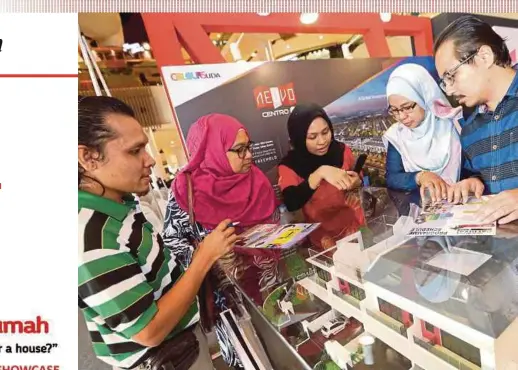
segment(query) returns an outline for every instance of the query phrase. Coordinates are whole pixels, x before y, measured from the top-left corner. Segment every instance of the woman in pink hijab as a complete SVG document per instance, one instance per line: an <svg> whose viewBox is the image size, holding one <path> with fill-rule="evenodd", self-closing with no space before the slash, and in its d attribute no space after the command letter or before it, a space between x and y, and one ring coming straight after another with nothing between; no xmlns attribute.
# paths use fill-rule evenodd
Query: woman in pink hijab
<svg viewBox="0 0 518 370"><path fill-rule="evenodd" d="M238 232L259 224L279 222L275 192L265 174L253 164L250 138L244 126L235 118L221 114L212 114L202 117L190 128L187 138L187 148L190 154L189 163L177 176L173 182L166 211L163 238L164 244L173 251L177 259L186 269L189 265L194 251L193 240L201 241L205 234L216 227L221 221L228 219L239 223ZM230 271L224 265L235 263L236 255L227 256L227 261L219 261L213 268L208 279L214 288L213 305L215 310L220 312L233 306L232 301L239 301L235 289L222 271ZM225 332L216 321L216 332L223 357L229 366L236 366L239 361L234 350L228 347ZM193 189L193 206L196 223L194 227L189 223L188 176L190 176Z"/></svg>
<svg viewBox="0 0 518 370"><path fill-rule="evenodd" d="M279 217L277 202L273 188L266 176L252 161L251 142L246 128L236 119L230 116L221 114L209 114L198 119L190 129L187 138L187 148L190 154L189 162L176 177L173 183L166 211L163 235L166 246L175 249L175 254L185 267L189 264L192 253L192 245L189 239L201 240L204 234L213 229L223 220L228 219L239 223L238 232L259 224L270 223L278 223ZM196 224L195 229L189 224L188 185L188 175L190 176L193 189L193 207ZM178 245L178 238L186 241Z"/></svg>
<svg viewBox="0 0 518 370"><path fill-rule="evenodd" d="M276 208L276 199L272 186L263 172L252 163L251 143L248 133L243 125L236 119L230 116L221 114L210 114L199 119L190 129L187 138L187 147L191 156L188 164L176 178L173 184L173 192L177 202L182 210L188 211L187 182L187 172L191 176L193 188L194 209L196 221L206 228L211 229L227 218L239 223L240 228L246 228L263 223L269 223L273 221Z"/></svg>

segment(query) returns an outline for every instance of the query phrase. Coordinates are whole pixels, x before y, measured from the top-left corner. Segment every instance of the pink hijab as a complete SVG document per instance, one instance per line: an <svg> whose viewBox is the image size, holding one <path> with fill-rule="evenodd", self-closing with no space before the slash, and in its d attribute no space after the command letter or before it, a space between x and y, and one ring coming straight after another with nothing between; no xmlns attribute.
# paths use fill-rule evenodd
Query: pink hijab
<svg viewBox="0 0 518 370"><path fill-rule="evenodd" d="M270 223L276 207L276 200L274 191L269 181L263 172L253 164L249 172L244 174L238 174L234 173L228 161L226 154L233 144L239 130L246 130L244 126L236 119L230 116L221 114L211 114L202 117L190 128L187 139L187 148L191 156L188 164L177 176L172 186L177 202L184 211L188 212L187 179L186 173L191 173L193 188L194 209L196 220L206 228L214 228L224 219L228 218L235 222L240 222L240 227L247 227L262 223Z"/></svg>

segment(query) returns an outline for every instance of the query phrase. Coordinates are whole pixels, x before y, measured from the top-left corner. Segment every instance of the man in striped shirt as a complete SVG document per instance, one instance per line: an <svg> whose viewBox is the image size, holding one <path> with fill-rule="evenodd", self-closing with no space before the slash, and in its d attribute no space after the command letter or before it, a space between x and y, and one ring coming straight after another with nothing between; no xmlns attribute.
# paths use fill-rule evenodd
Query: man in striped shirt
<svg viewBox="0 0 518 370"><path fill-rule="evenodd" d="M498 221L501 225L518 219L518 75L513 67L509 51L503 39L493 30L491 26L472 15L459 17L439 35L435 45L435 63L441 79L440 85L448 95L455 97L458 102L468 107L476 107L474 113L462 124L461 141L465 157L463 173L465 178L449 190L449 200L456 202L467 199L470 192L479 197L484 193L497 194L483 209L478 216L481 223Z"/></svg>
<svg viewBox="0 0 518 370"><path fill-rule="evenodd" d="M191 369L211 369L212 365L205 339L196 324L199 318L196 295L205 276L215 261L231 249L236 239L233 228L226 228L231 220L224 220L199 246L188 269L184 271L171 252L164 246L160 235L144 217L130 193L144 194L149 191L151 168L156 162L146 153L147 138L129 106L113 98L105 97L86 97L79 100L78 158L79 172L79 248L78 285L79 305L85 317L96 355L105 362L119 368L146 368L156 352L154 347L162 348L169 345L168 340L193 329L195 333L192 351L201 350Z"/></svg>

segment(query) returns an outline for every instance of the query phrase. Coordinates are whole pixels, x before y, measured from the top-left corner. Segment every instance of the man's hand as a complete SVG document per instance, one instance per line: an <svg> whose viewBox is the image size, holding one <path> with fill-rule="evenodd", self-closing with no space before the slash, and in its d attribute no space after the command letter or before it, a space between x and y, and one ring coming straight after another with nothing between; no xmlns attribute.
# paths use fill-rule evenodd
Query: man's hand
<svg viewBox="0 0 518 370"><path fill-rule="evenodd" d="M483 223L491 223L498 220L498 224L506 224L516 220L518 220L518 189L514 189L512 190L504 191L492 198L487 204L482 207L480 212L477 216L477 219Z"/></svg>
<svg viewBox="0 0 518 370"><path fill-rule="evenodd" d="M219 224L199 245L199 253L196 254L201 258L205 258L211 266L220 258L230 251L233 247L238 238L235 234L235 227L226 227L231 223L231 219L226 219Z"/></svg>
<svg viewBox="0 0 518 370"><path fill-rule="evenodd" d="M468 201L469 193L473 193L478 200L482 195L484 191L484 184L477 178L470 178L461 181L455 184L448 188L448 202L452 203L457 204L461 202L465 203Z"/></svg>

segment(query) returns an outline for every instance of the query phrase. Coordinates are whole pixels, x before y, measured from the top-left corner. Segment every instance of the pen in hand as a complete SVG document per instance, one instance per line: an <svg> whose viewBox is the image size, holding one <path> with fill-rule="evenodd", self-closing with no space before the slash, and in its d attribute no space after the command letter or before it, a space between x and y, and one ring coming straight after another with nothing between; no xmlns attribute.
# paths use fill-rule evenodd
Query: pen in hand
<svg viewBox="0 0 518 370"><path fill-rule="evenodd" d="M203 238L205 237L213 231L212 229L206 229L208 230L203 230L200 232L200 236ZM232 222L227 225L227 229L231 227L235 227L239 225L241 223L239 222Z"/></svg>

